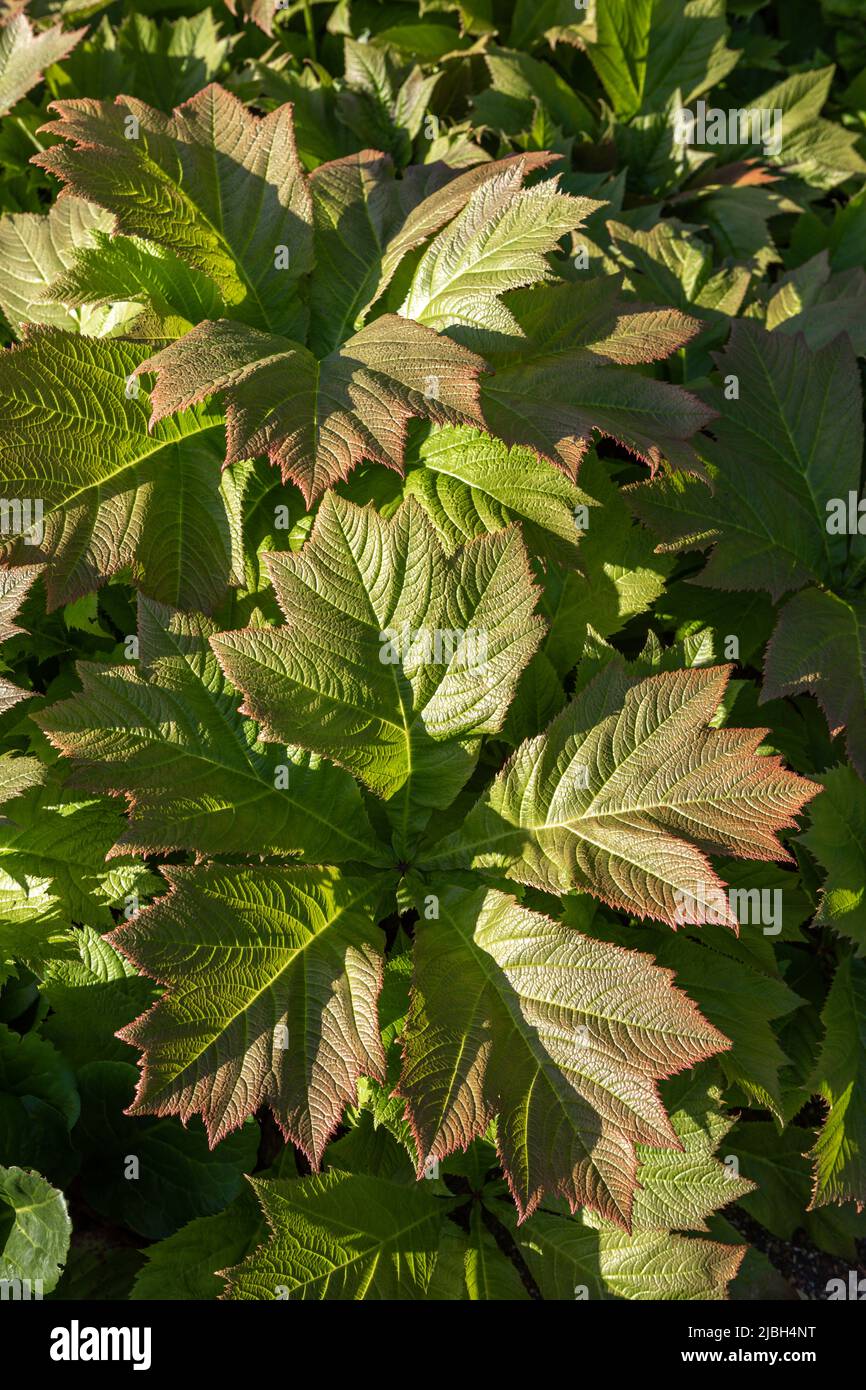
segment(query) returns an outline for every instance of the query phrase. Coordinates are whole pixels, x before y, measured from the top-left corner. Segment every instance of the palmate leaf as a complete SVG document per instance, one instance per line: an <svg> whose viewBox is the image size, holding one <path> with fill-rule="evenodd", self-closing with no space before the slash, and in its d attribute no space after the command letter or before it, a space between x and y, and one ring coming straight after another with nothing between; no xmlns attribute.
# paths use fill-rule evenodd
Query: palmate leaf
<svg viewBox="0 0 866 1390"><path fill-rule="evenodd" d="M736 1176L713 1155L734 1121L719 1106L720 1093L714 1078L700 1067L662 1085L662 1097L669 1109L672 1128L683 1147L661 1149L640 1143L636 1150L639 1163L630 1234L585 1212L570 1219L543 1209L514 1231L518 1246L546 1299L611 1298L663 1300L723 1298L745 1252L745 1246L730 1247L705 1239L686 1239L676 1231L707 1232L707 1218L722 1207L753 1192L755 1183Z"/></svg>
<svg viewBox="0 0 866 1390"><path fill-rule="evenodd" d="M621 1226L630 1227L636 1168L635 1142L676 1148L680 1145L657 1095L656 1081L729 1046L727 1039L704 1020L687 997L672 987L672 975L641 956L593 940L526 909L495 889L437 886L439 920L422 922L417 928L412 1003L403 1033L404 1065L400 1081L422 1164L432 1155L440 1158L482 1136L496 1113L499 1156L522 1219L536 1208L545 1192L562 1194L574 1208L585 1204ZM422 907L426 883L417 898Z"/></svg>
<svg viewBox="0 0 866 1390"><path fill-rule="evenodd" d="M775 599L814 580L829 581L842 570L847 557L847 537L828 531L828 502L859 491L863 438L859 373L850 341L843 335L818 352L810 352L803 337L768 333L758 325L742 320L734 322L729 345L715 360L724 381L737 380L738 399L714 388L710 402L720 414L711 427L713 439L701 440L700 455L710 466L713 491L700 481L676 475L638 485L629 491L637 515L661 536L665 549L678 550L714 547L708 562L694 582L727 590L764 589Z"/></svg>
<svg viewBox="0 0 866 1390"><path fill-rule="evenodd" d="M251 723L237 714L238 694L225 679L208 641L218 629L202 615L174 613L141 599L139 627L143 672L130 665L80 665L83 691L39 716L41 726L58 750L75 760L72 784L94 791L127 794L130 812L128 827L117 843L117 852L186 849L208 854L300 854L312 862L358 860L371 864L384 862L354 782L347 772L313 756L262 746Z"/></svg>
<svg viewBox="0 0 866 1390"><path fill-rule="evenodd" d="M204 323L139 366L141 372L157 372L157 383L152 395L154 423L220 390L225 395L227 417L227 463L265 452L286 480L296 481L309 505L364 458L401 471L408 420L419 416L441 423L483 423L478 406L478 376L485 364L472 352L422 326L394 315L383 315L319 362L302 344L227 320Z"/></svg>
<svg viewBox="0 0 866 1390"><path fill-rule="evenodd" d="M501 728L521 672L541 639L541 620L531 615L537 593L530 579L526 553L515 529L484 537L448 555L415 499L409 498L390 521L328 493L319 510L310 540L300 553L269 556L269 572L287 623L284 628L223 633L212 642L228 678L245 694L244 710L261 722L264 739L294 742L345 766L381 797L400 798L396 812L405 831L416 810L447 806L466 781L477 758L481 735Z"/></svg>
<svg viewBox="0 0 866 1390"><path fill-rule="evenodd" d="M523 744L470 813L463 828L435 849L431 862L438 866L502 868L513 879L561 894L579 888L614 906L676 926L683 916L723 888L704 852L756 859L786 859L777 836L816 792L812 783L783 769L779 759L755 756L764 730L706 729L724 694L731 667L674 671L637 681L614 659L595 677L542 735ZM728 923L736 930L736 920L726 908Z"/></svg>
<svg viewBox="0 0 866 1390"><path fill-rule="evenodd" d="M16 15L0 29L0 116L5 115L41 78L45 68L67 56L85 34L86 29L63 32L61 26L57 25L40 33L35 33L26 15Z"/></svg>
<svg viewBox="0 0 866 1390"><path fill-rule="evenodd" d="M115 230L163 245L216 282L225 305L241 320L275 333L302 331L304 317L294 292L296 281L312 266L312 215L309 191L296 153L290 107L283 106L262 119L251 114L238 99L214 83L183 104L169 117L132 97L120 97L113 103L85 99L53 104L60 116L44 129L70 143L54 145L34 161L64 180L65 189L115 214ZM276 253L278 247L286 248L285 267Z"/></svg>
<svg viewBox="0 0 866 1390"><path fill-rule="evenodd" d="M347 1102L354 1101L359 1073L384 1080L384 1056L377 1023L376 1002L381 984L384 935L375 925L375 911L388 880L369 871L364 878L342 875L338 869L210 865L162 870L173 891L113 933L110 941L138 967L170 988L150 1011L122 1031L121 1037L147 1052L131 1113L202 1114L213 1146L261 1105L269 1103L284 1134L317 1164Z"/></svg>
<svg viewBox="0 0 866 1390"><path fill-rule="evenodd" d="M6 499L43 502L44 537L25 551L47 559L46 587L51 608L91 591L127 565L143 591L162 603L206 609L214 607L236 575L240 549L238 498L241 474L220 476L222 417L200 408L148 431L146 401L131 378L147 349L132 344L78 337L54 329L36 330L25 343L0 354L0 406L5 422L0 447L0 486Z"/></svg>
<svg viewBox="0 0 866 1390"><path fill-rule="evenodd" d="M272 1233L270 1241L225 1275L229 1281L225 1297L235 1300L357 1300L424 1299L436 1265L444 1218L450 1204L430 1194L423 1183L414 1188L380 1178L336 1170L294 1181L251 1179Z"/></svg>

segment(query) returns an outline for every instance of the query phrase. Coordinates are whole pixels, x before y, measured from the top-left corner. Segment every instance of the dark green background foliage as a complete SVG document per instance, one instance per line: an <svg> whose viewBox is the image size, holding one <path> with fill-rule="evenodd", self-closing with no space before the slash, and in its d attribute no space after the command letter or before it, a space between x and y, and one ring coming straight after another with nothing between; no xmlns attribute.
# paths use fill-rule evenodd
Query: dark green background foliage
<svg viewBox="0 0 866 1390"><path fill-rule="evenodd" d="M860 0L421 0L417 2L0 0L0 1280L28 1280L51 1299L828 1299L863 1261L866 1224L866 501L861 502L866 311L866 25ZM725 120L689 145L677 140L678 112L704 102ZM418 643L422 633L481 635L480 664ZM775 143L727 113L753 109L779 121Z"/></svg>

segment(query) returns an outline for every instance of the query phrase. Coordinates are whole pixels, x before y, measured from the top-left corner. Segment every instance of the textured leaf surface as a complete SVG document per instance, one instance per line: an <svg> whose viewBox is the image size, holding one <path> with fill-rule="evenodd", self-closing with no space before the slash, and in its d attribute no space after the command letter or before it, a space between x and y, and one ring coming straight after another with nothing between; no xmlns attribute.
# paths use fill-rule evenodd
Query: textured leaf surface
<svg viewBox="0 0 866 1390"><path fill-rule="evenodd" d="M127 565L146 593L162 602L209 609L220 599L233 575L239 539L226 485L219 482L221 418L200 408L148 431L146 401L128 382L147 350L133 345L77 337L50 329L35 333L25 344L0 355L0 406L5 420L0 453L0 486L10 499L41 499L45 534L36 552L49 559L48 592L52 607L94 589Z"/></svg>
<svg viewBox="0 0 866 1390"><path fill-rule="evenodd" d="M0 31L0 116L5 115L41 78L45 68L67 56L87 31L83 29L63 32L60 24L39 33L35 32L26 16L17 14Z"/></svg>
<svg viewBox="0 0 866 1390"><path fill-rule="evenodd" d="M482 422L479 411L477 377L484 364L476 355L422 326L393 315L384 315L320 361L299 343L227 319L203 324L141 365L139 371L156 371L158 380L152 396L155 423L217 391L224 393L227 413L227 462L266 453L286 481L296 481L309 504L365 459L402 471L408 420L417 416L441 423Z"/></svg>
<svg viewBox="0 0 866 1390"><path fill-rule="evenodd" d="M237 714L238 694L224 677L207 639L218 630L206 617L176 613L141 600L140 615L142 655L148 666L140 673L133 665L81 665L82 692L39 716L41 725L54 744L76 763L75 783L92 791L127 794L131 818L118 846L143 852L183 848L209 854L298 853L315 862L357 859L379 864L383 861L354 782L346 772L310 755L262 746L251 723Z"/></svg>
<svg viewBox="0 0 866 1390"><path fill-rule="evenodd" d="M203 1115L213 1145L264 1104L270 1105L284 1133L317 1163L346 1103L353 1100L359 1073L383 1079L384 1058L377 1024L376 1002L381 983L383 938L372 917L383 886L381 879L342 877L337 870L211 866L163 870L173 891L113 934L112 941L135 965L171 988L154 1007L121 1034L146 1053L133 1113Z"/></svg>
<svg viewBox="0 0 866 1390"><path fill-rule="evenodd" d="M706 729L724 693L730 668L670 672L636 683L613 661L556 719L545 734L522 745L468 817L464 828L436 853L437 862L501 868L518 881L560 893L578 888L637 915L655 917L674 926L721 886L703 851L767 859L786 857L776 837L815 792L811 784L782 768L779 759L755 757L762 731ZM727 908L729 925L737 924Z"/></svg>
<svg viewBox="0 0 866 1390"><path fill-rule="evenodd" d="M457 326L507 332L515 330L516 322L498 299L502 292L552 278L545 256L555 249L559 240L577 227L600 204L559 192L557 179L546 180L529 189L522 189L523 169L519 163L493 176L472 194L463 212L434 238L421 259L400 313L440 330Z"/></svg>
<svg viewBox="0 0 866 1390"><path fill-rule="evenodd" d="M0 644L24 631L15 622L20 608L40 572L40 565L0 569ZM0 712L7 710L29 695L29 691L23 690L0 676Z"/></svg>
<svg viewBox="0 0 866 1390"><path fill-rule="evenodd" d="M827 502L859 490L863 438L859 376L851 344L843 334L819 352L811 353L803 338L769 333L751 322L735 322L728 346L715 360L725 381L737 378L739 395L735 400L714 389L710 401L720 416L710 427L714 439L701 442L700 454L711 465L713 491L697 480L676 476L637 486L630 492L638 515L674 550L715 547L697 582L725 589L765 589L775 598L814 579L829 580L846 562L847 538L829 532Z"/></svg>
<svg viewBox="0 0 866 1390"><path fill-rule="evenodd" d="M449 548L476 537L502 529L515 521L522 521L527 542L553 549L557 557L574 562L580 533L574 516L577 503L591 503L591 499L546 461L538 458L531 449L509 446L474 429L445 427L433 430L418 450L422 467L409 472L405 491L418 498Z"/></svg>
<svg viewBox="0 0 866 1390"><path fill-rule="evenodd" d="M417 932L412 1003L404 1032L404 1065L399 1092L406 1098L420 1156L442 1157L482 1135L497 1112L499 1156L522 1217L534 1211L545 1192L562 1194L574 1208L585 1204L623 1226L630 1226L636 1167L635 1142L675 1148L680 1144L657 1097L656 1081L728 1046L727 1040L702 1018L690 1001L671 985L672 976L638 955L598 942L526 909L496 890L439 888L439 920L421 922Z"/></svg>
<svg viewBox="0 0 866 1390"><path fill-rule="evenodd" d="M850 938L857 944L857 955L866 955L866 785L849 767L838 766L818 777L824 792L810 805L809 827L799 839L814 855L826 873L818 912L815 918L817 924L830 927Z"/></svg>
<svg viewBox="0 0 866 1390"><path fill-rule="evenodd" d="M588 287L567 283L514 291L505 302L514 327L505 326L487 345L480 345L496 371L482 382L482 408L489 429L510 443L528 445L573 476L595 432L611 437L655 468L664 456L672 465L686 469L698 468L697 459L688 439L712 418L712 411L687 390L624 369L626 365L658 360L692 338L700 325L673 309L631 314L616 298L620 282L613 277Z"/></svg>
<svg viewBox="0 0 866 1390"><path fill-rule="evenodd" d="M320 508L310 541L297 555L272 555L269 571L287 621L285 628L222 634L213 644L229 678L245 693L245 709L261 722L265 739L290 739L347 767L379 794L389 798L405 787L405 802L428 807L447 805L471 771L480 734L500 729L520 673L538 643L540 621L531 616L535 595L521 541L515 531L500 532L447 556L421 509L411 498L390 522L328 494ZM474 649L458 637L436 648L435 633L468 633Z"/></svg>
<svg viewBox="0 0 866 1390"><path fill-rule="evenodd" d="M80 199L66 198L53 206L47 214L22 213L0 218L0 307L13 330L19 333L23 324L42 324L74 330L96 328L106 317L105 313L83 315L64 304L45 299L45 292L71 265L78 250L90 244L95 229L106 227L111 221L107 213Z"/></svg>
<svg viewBox="0 0 866 1390"><path fill-rule="evenodd" d="M860 1209L866 1202L866 1022L866 967L861 960L849 959L840 962L822 1014L825 1036L821 1054L817 1061L814 1080L829 1108L826 1120L811 1155L814 1165L813 1207L854 1200Z"/></svg>
<svg viewBox="0 0 866 1390"><path fill-rule="evenodd" d="M861 776L866 776L866 601L861 594L845 597L811 586L794 596L782 608L778 624L767 650L762 701L784 698L807 692L817 697L833 735L845 729L849 757Z"/></svg>
<svg viewBox="0 0 866 1390"><path fill-rule="evenodd" d="M294 1181L252 1180L271 1231L271 1240L235 1269L227 1270L229 1299L423 1300L436 1264L444 1204L419 1185L414 1188L365 1175L335 1171Z"/></svg>
<svg viewBox="0 0 866 1390"><path fill-rule="evenodd" d="M681 1151L637 1145L639 1164L633 1214L634 1230L708 1231L707 1217L732 1201L739 1201L754 1188L754 1183L736 1175L713 1155L733 1125L733 1117L724 1113L720 1106L721 1092L717 1083L709 1084L699 1072L676 1078L664 1087L663 1096L672 1127L683 1147Z"/></svg>
<svg viewBox="0 0 866 1390"><path fill-rule="evenodd" d="M115 230L167 246L217 283L225 304L243 321L280 333L295 327L300 320L291 285L312 266L312 216L309 192L296 153L289 106L283 106L262 119L251 114L235 97L214 83L167 116L133 97L119 97L114 103L85 99L53 104L60 116L45 129L69 143L55 145L37 158L41 166L63 179L67 189L115 214ZM288 267L279 269L275 252L280 245L288 249Z"/></svg>
<svg viewBox="0 0 866 1390"><path fill-rule="evenodd" d="M40 1281L42 1292L50 1292L56 1286L68 1251L72 1228L63 1194L34 1172L28 1172L14 1166L0 1169L0 1209L12 1214L10 1222L2 1221L2 1247L0 1251L0 1279Z"/></svg>

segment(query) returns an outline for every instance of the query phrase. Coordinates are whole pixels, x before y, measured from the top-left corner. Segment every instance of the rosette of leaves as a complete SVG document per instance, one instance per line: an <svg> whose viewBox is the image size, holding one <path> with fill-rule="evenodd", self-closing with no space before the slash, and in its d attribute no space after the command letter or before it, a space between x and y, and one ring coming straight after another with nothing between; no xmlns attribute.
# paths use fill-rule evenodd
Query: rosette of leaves
<svg viewBox="0 0 866 1390"><path fill-rule="evenodd" d="M571 477L596 433L611 435L655 468L665 459L686 471L697 464L689 439L711 416L694 395L633 367L661 361L700 327L675 309L629 309L613 276L583 286L560 278L561 251L598 203L562 191L548 154L533 152L460 169L436 163L411 167L398 179L391 156L366 149L305 172L297 156L290 105L259 118L225 90L212 84L168 116L132 97L59 101L47 131L56 141L34 160L63 183L56 209L42 219L28 213L0 227L12 259L0 276L0 300L23 339L0 357L0 486L12 505L36 497L42 502L44 535L17 543L22 561L46 560L49 602L54 607L121 575L168 606L213 612L229 587L243 585L243 522L253 459L266 456L309 507L362 462L404 471L409 421L472 427L529 449ZM38 277L20 257L21 241L34 245Z"/></svg>
<svg viewBox="0 0 866 1390"><path fill-rule="evenodd" d="M730 673L724 666L635 674L614 654L542 733L522 741L500 771L501 733L521 677L544 635L525 547L515 525L448 548L413 497L389 519L328 493L302 550L268 557L270 575L285 622L217 633L211 620L140 603L140 667L79 665L82 691L36 717L53 743L74 762L72 785L127 795L130 818L117 852L192 852L196 862L161 869L170 891L112 934L113 945L166 989L157 1004L122 1033L145 1054L133 1113L202 1114L214 1145L262 1105L270 1106L283 1133L318 1167L362 1076L375 1105L397 1103L419 1171L487 1134L495 1120L498 1156L520 1219L556 1198L626 1232L632 1229L640 1146L677 1153L683 1146L659 1096L657 1082L731 1046L653 957L584 934L561 917L555 903L588 894L633 916L677 926L681 907L722 886L708 855L784 859L778 838L816 788L758 750L763 731L711 728ZM413 935L410 998L396 1056L385 1056L379 1001L397 912ZM482 660L466 658L471 635L483 634Z"/></svg>

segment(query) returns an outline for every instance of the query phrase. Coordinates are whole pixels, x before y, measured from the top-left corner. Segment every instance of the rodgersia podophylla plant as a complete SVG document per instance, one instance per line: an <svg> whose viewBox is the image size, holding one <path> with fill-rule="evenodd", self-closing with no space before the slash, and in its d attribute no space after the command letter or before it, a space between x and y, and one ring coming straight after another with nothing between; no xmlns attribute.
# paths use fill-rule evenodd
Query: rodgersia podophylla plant
<svg viewBox="0 0 866 1390"><path fill-rule="evenodd" d="M85 27L13 4L0 22L0 302L7 330L0 358L0 738L0 1215L0 1279L73 1298L98 1257L104 1298L551 1300L837 1297L748 1244L809 1242L831 1274L855 1262L864 1224L866 706L862 379L864 117L849 87L859 39L835 12L819 22L836 70L807 61L780 5L670 4L527 5L252 6L89 17ZM772 45L793 72L756 99L753 53Z"/></svg>

